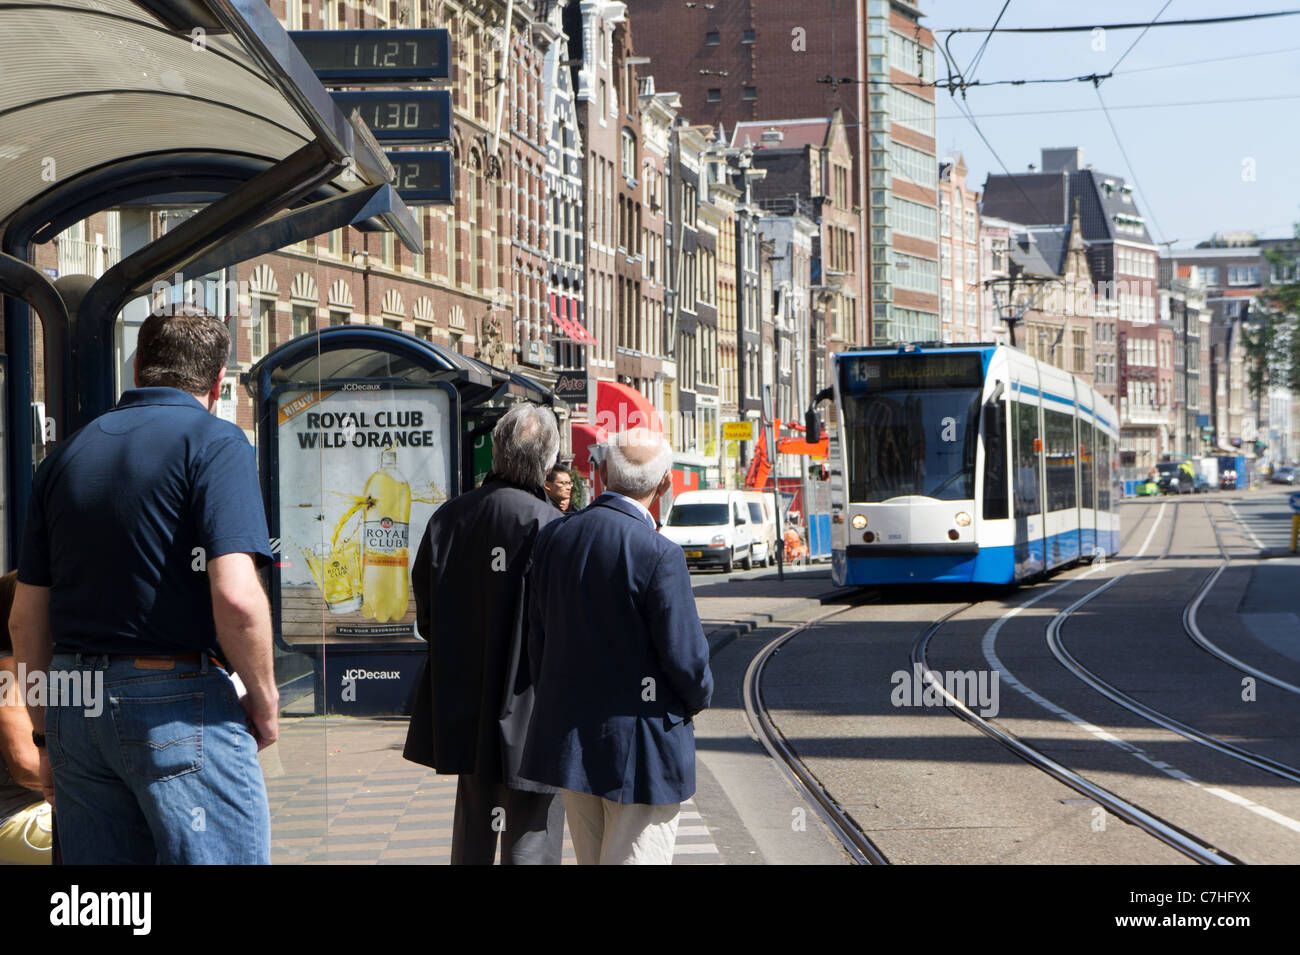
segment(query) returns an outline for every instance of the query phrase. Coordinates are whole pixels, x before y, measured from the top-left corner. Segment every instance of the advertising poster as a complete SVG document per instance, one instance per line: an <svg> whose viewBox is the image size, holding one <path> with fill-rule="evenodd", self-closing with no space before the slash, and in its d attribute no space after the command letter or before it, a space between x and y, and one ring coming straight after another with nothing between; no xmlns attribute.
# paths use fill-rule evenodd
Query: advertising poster
<svg viewBox="0 0 1300 955"><path fill-rule="evenodd" d="M284 391L278 398L279 499L281 575L280 600L282 637L289 643L312 643L324 637L391 640L414 636L415 604L410 591L411 564L430 515L446 500L451 482L451 459L447 451L450 405L448 394L440 388L402 388L371 382Z"/></svg>

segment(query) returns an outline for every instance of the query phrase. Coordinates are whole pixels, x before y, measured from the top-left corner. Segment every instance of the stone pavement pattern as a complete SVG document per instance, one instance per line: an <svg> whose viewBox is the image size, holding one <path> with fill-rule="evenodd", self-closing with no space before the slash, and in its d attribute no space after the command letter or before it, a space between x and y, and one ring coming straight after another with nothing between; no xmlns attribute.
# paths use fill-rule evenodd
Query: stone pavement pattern
<svg viewBox="0 0 1300 955"><path fill-rule="evenodd" d="M408 721L341 718L282 718L280 742L262 755L271 813L273 864L318 863L373 864L449 864L456 776L441 776L401 757ZM721 859L710 833L692 801L683 804L673 864L721 864ZM564 864L576 864L566 825Z"/></svg>

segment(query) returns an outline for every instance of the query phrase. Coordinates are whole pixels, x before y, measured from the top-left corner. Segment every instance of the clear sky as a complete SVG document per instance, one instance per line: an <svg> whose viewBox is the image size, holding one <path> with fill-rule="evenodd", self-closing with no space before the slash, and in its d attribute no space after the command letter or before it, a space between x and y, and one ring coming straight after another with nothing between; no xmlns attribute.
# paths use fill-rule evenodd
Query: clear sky
<svg viewBox="0 0 1300 955"><path fill-rule="evenodd" d="M968 89L966 104L1007 170L1018 173L1039 162L1042 146L1080 146L1095 169L1124 176L1137 186L1139 207L1154 238L1184 249L1218 231L1248 230L1267 237L1290 236L1300 215L1300 15L1234 24L1158 27L1148 31L1099 90L1124 146L1122 153L1090 82ZM1058 34L994 34L973 74L979 80L1061 77L1110 71L1139 34L1136 30ZM1012 0L1000 27L1143 21L1153 19L1166 0ZM937 96L939 155L963 154L971 187L980 190L987 174L1004 171L946 90ZM936 47L944 45L946 27L991 27L1005 0L921 0L925 25L936 32ZM1161 21L1300 8L1296 0L1171 0ZM957 34L948 46L964 72L985 36ZM943 55L935 51L938 79L946 77Z"/></svg>

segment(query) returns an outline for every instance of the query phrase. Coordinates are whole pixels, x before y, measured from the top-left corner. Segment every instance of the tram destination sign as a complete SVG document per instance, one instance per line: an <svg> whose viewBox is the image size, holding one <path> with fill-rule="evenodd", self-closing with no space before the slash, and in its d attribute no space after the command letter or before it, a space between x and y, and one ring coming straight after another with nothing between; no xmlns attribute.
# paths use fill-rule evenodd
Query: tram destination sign
<svg viewBox="0 0 1300 955"><path fill-rule="evenodd" d="M445 90L369 90L365 91L335 91L330 95L346 115L356 110L379 142L418 144L448 141L451 137L451 93Z"/></svg>
<svg viewBox="0 0 1300 955"><path fill-rule="evenodd" d="M363 30L327 30L291 31L290 36L311 68L325 84L358 85L371 83L424 82L449 79L450 37L447 29L367 29Z"/></svg>
<svg viewBox="0 0 1300 955"><path fill-rule="evenodd" d="M944 354L912 354L855 356L842 358L842 387L848 393L860 393L870 391L964 388L980 388L983 383L983 368L979 353L948 353Z"/></svg>
<svg viewBox="0 0 1300 955"><path fill-rule="evenodd" d="M453 201L453 172L452 153L448 150L434 151L389 151L384 154L395 169L393 185L405 203L413 205L448 204Z"/></svg>

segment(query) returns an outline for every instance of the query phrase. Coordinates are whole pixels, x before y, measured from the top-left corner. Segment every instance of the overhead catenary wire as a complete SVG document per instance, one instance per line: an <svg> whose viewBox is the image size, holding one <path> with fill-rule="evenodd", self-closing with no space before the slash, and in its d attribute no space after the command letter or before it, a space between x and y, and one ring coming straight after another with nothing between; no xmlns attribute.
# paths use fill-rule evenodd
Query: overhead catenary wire
<svg viewBox="0 0 1300 955"><path fill-rule="evenodd" d="M1110 72L1113 73L1142 39L1172 2L1172 0L1167 0L1164 4L1152 19L1152 20L1139 34L1112 67Z"/></svg>
<svg viewBox="0 0 1300 955"><path fill-rule="evenodd" d="M1130 175L1133 179L1135 188L1142 200L1148 215L1151 219L1157 233L1162 236L1164 235L1163 229L1161 229L1152 204L1138 181L1135 168L1128 156L1121 138L1102 96L1100 88L1098 85L1095 90L1099 102L1107 122L1110 127Z"/></svg>
<svg viewBox="0 0 1300 955"><path fill-rule="evenodd" d="M963 98L959 99L954 95L953 99L958 108L968 120L981 140L1013 183L1022 196L1042 221L1046 221L1047 217L1033 200L1025 191L1016 177L1010 171L981 129L973 116L965 105L963 92ZM941 49L948 71L949 77L953 77L954 65L950 51L946 47Z"/></svg>
<svg viewBox="0 0 1300 955"><path fill-rule="evenodd" d="M916 80L892 81L890 85L943 89L985 87L1010 85L1015 86L1084 82L1149 72L1199 66L1208 64L1300 52L1300 45L1201 59L1110 71L1105 73L1093 73L1059 77L954 81L950 87L948 80ZM842 82L853 82L852 78L845 78ZM1000 114L976 114L981 115L1004 115ZM1123 107L1112 106L1112 110Z"/></svg>
<svg viewBox="0 0 1300 955"><path fill-rule="evenodd" d="M969 78L973 79L977 67L988 45L993 33L1005 14L1010 4L1011 0L1005 0L1003 6L995 19L993 26L989 31L973 58L966 68L965 75Z"/></svg>
<svg viewBox="0 0 1300 955"><path fill-rule="evenodd" d="M1295 100L1300 98L1300 93L1234 98L1130 104L1113 104L1108 107L1113 112L1128 110L1153 109L1188 107ZM1043 110L1020 110L990 113L971 113L977 118L984 119L1074 113L1103 112L1102 107L1063 107ZM958 115L937 115L937 120L949 120L968 117L964 114Z"/></svg>
<svg viewBox="0 0 1300 955"><path fill-rule="evenodd" d="M1140 29L1144 31L1153 27L1163 27L1208 25L1300 15L1300 9L1284 10L1216 17L1173 20L1156 22L1144 21L1101 24L1089 24L1036 27L1005 27L990 31L988 27L932 28L933 33L957 34L990 32L1011 33L1044 33L1089 32L1097 29L1110 30Z"/></svg>

